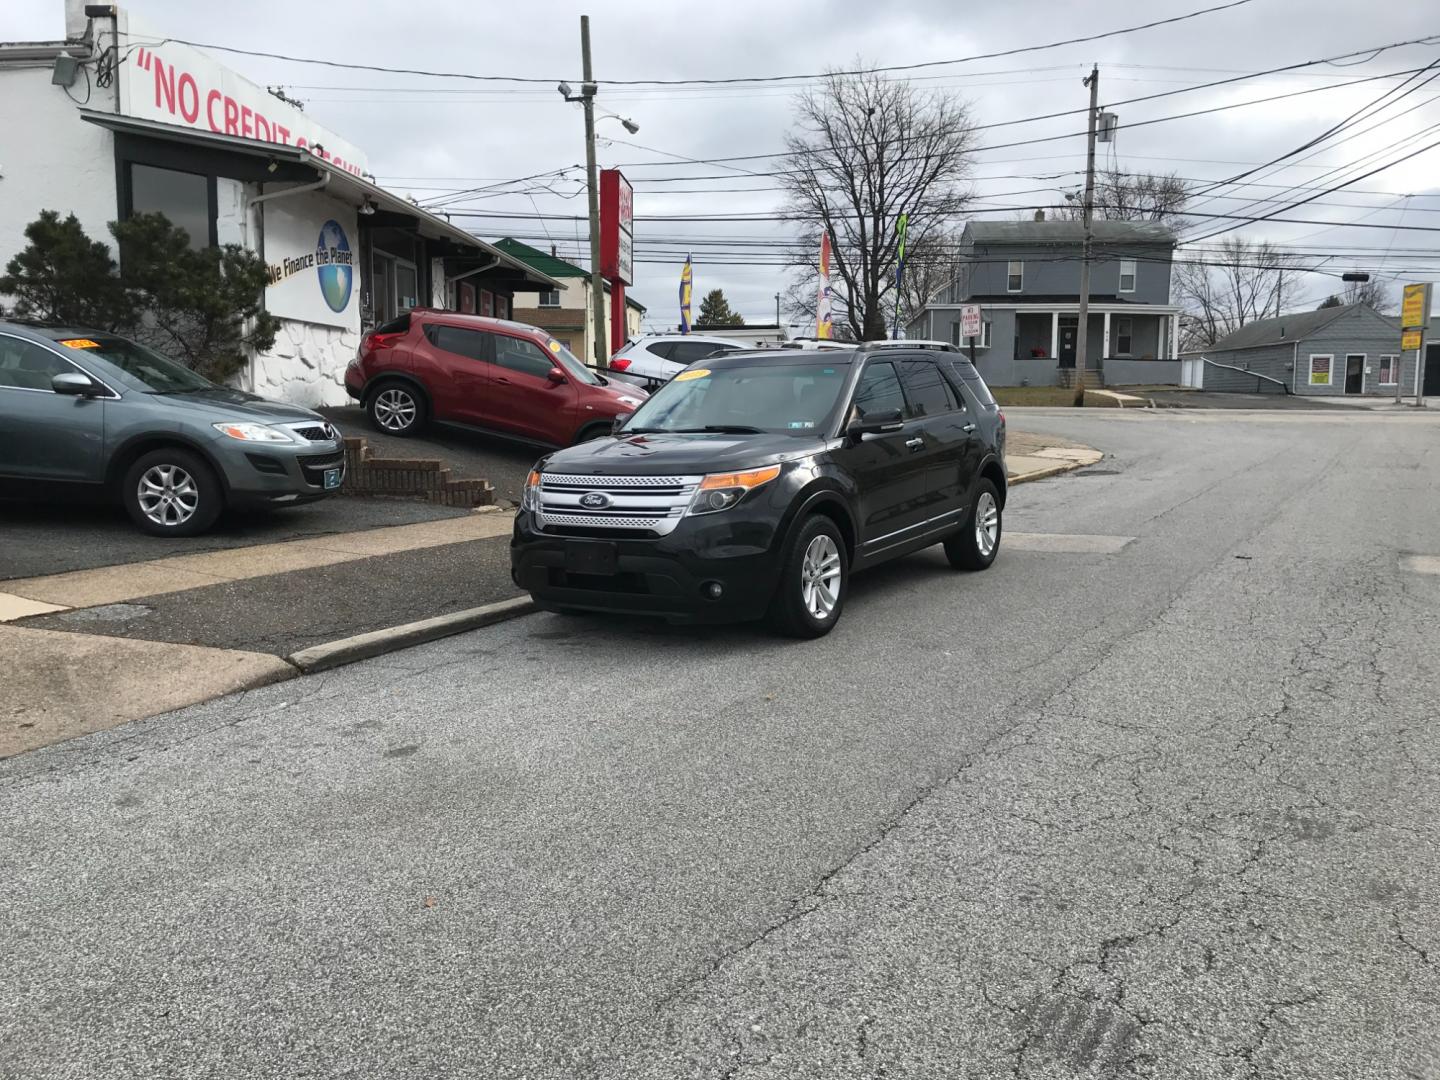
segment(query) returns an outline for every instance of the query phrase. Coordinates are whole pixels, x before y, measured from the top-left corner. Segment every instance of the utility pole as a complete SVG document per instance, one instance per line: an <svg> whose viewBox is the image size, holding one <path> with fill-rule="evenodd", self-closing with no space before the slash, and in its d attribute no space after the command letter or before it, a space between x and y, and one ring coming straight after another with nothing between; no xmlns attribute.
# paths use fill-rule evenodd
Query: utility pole
<svg viewBox="0 0 1440 1080"><path fill-rule="evenodd" d="M1086 178L1083 208L1083 250L1080 285L1076 351L1075 406L1083 405L1084 401L1087 355L1090 282L1093 234L1093 213L1096 131L1097 125L1099 72L1096 64L1084 82L1090 88Z"/></svg>
<svg viewBox="0 0 1440 1080"><path fill-rule="evenodd" d="M608 368L608 347L605 330L604 284L601 269L599 210L599 194L596 157L594 100L597 90L593 76L588 15L581 15L582 78L581 95L585 127L590 251L591 271L590 275L592 319L594 323L593 354L593 367Z"/></svg>
<svg viewBox="0 0 1440 1080"><path fill-rule="evenodd" d="M781 324L781 295L778 291L774 296L776 308L776 318L777 336L782 329Z"/></svg>

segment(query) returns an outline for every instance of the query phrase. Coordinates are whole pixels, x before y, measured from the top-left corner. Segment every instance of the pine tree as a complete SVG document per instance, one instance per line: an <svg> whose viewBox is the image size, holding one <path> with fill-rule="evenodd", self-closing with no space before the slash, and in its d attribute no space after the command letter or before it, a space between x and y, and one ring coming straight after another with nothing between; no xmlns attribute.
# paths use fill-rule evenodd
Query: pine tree
<svg viewBox="0 0 1440 1080"><path fill-rule="evenodd" d="M722 289L717 288L706 294L701 305L697 325L706 326L745 326L744 317L731 309Z"/></svg>

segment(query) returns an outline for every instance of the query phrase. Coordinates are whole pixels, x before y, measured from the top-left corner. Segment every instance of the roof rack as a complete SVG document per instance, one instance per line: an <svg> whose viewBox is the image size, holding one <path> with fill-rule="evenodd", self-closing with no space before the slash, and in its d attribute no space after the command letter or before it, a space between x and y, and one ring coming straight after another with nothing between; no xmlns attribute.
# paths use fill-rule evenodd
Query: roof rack
<svg viewBox="0 0 1440 1080"><path fill-rule="evenodd" d="M859 348L866 350L895 349L907 349L930 350L953 352L959 352L958 348L952 343L938 340L916 339L885 339L860 343Z"/></svg>

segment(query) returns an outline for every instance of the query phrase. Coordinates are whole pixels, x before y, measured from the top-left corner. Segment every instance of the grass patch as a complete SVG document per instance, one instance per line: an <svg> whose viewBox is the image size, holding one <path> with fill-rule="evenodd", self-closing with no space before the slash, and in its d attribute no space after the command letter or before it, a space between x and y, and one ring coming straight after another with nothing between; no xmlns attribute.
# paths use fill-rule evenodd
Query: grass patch
<svg viewBox="0 0 1440 1080"><path fill-rule="evenodd" d="M1075 393L1073 389L1055 386L992 387L991 392L1001 406L1054 406L1067 407L1073 405ZM1112 399L1098 395L1086 394L1086 407L1114 408L1118 404Z"/></svg>

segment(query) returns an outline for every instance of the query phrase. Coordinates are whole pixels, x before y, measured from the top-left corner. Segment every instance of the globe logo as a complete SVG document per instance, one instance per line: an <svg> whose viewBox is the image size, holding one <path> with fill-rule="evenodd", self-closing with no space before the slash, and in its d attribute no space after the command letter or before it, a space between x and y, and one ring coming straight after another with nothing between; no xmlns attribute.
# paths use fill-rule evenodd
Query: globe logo
<svg viewBox="0 0 1440 1080"><path fill-rule="evenodd" d="M335 220L329 220L321 227L316 250L316 264L321 292L328 306L337 313L345 310L349 303L353 286L353 259L351 249L344 229Z"/></svg>

